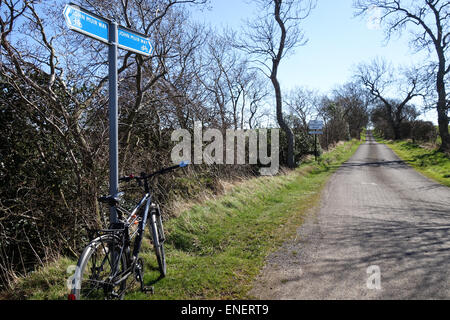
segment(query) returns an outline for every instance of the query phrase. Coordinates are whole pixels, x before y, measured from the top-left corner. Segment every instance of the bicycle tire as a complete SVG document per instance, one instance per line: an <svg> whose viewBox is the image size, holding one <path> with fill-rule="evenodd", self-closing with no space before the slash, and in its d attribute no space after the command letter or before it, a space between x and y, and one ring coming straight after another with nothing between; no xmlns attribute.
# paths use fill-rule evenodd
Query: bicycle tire
<svg viewBox="0 0 450 320"><path fill-rule="evenodd" d="M151 215L150 224L154 248L157 259L159 269L161 277L166 277L167 271L163 241L164 237L164 232L161 219L161 216L158 208L158 211L153 211Z"/></svg>
<svg viewBox="0 0 450 320"><path fill-rule="evenodd" d="M117 299L122 300L124 296L126 288L126 278L120 282L120 284L115 287L106 284L111 274L112 265L111 260L106 256L109 256L110 247L116 248L118 253L119 249L115 244L120 241L119 237L108 234L99 237L90 242L88 246L83 251L78 261L74 276L72 282L72 287L71 292L74 296L76 300L104 300ZM123 252L119 264L121 271L127 270L128 264L126 253ZM100 259L102 255L104 256L100 265L97 266L97 255ZM94 275L94 269L99 269L96 273ZM100 271L101 275L97 273Z"/></svg>

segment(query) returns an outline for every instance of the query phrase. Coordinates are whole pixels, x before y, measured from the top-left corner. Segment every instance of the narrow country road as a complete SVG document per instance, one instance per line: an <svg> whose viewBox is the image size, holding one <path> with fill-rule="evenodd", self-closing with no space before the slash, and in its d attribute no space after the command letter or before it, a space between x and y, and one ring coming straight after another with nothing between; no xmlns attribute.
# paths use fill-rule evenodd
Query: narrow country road
<svg viewBox="0 0 450 320"><path fill-rule="evenodd" d="M265 267L250 294L259 299L450 299L450 189L426 178L402 162L387 146L376 143L370 135L367 142L359 147L355 155L334 174L323 191L320 208L313 213L298 231L296 240L284 244L282 248L270 256ZM381 280L378 287L377 277Z"/></svg>

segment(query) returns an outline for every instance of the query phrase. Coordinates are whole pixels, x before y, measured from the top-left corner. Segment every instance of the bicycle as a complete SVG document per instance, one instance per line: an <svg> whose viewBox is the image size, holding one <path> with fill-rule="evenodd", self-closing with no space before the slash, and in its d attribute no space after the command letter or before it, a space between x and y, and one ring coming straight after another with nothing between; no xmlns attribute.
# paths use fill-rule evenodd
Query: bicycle
<svg viewBox="0 0 450 320"><path fill-rule="evenodd" d="M149 185L149 179L168 172L178 168L186 167L187 163L183 162L178 165L160 170L150 174L143 173L139 176L120 177L119 182L129 182L135 179L140 186L144 187L145 193L143 197L130 213L120 205L123 192L98 198L98 202L105 203L116 208L118 216L118 222L110 223L108 229L94 231L93 239L85 248L79 258L71 284L72 288L68 300L100 299L123 299L127 286L127 279L132 275L140 284L141 292L153 292L153 287L149 288L145 287L143 279L144 269L143 261L139 256L142 241L147 221L150 227L153 245L157 259L161 279L166 276L166 265L164 247L164 232L159 205L152 202L152 197ZM137 225L136 230L132 228ZM134 242L132 247L133 238Z"/></svg>

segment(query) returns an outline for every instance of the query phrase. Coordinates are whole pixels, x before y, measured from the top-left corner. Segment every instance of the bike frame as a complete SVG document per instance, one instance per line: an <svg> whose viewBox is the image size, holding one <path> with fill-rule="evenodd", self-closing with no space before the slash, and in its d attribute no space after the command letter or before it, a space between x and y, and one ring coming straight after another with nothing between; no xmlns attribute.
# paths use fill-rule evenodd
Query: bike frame
<svg viewBox="0 0 450 320"><path fill-rule="evenodd" d="M132 225L141 217L137 230L131 235L129 235L121 239L127 239L131 242L134 237L137 236L134 240L134 247L131 257L122 250L127 246L126 242L121 243L122 248L119 254L111 251L111 267L113 267L112 274L112 279L114 284L118 284L133 273L134 266L138 259L139 254L148 217L148 215L152 206L152 200L151 195L148 191L131 212L129 212L121 206L116 205L115 207L120 215L126 214L127 216L123 232L128 232L128 226ZM115 269L119 266L119 262L124 254L126 254L126 259L132 258L127 269L122 271ZM136 214L145 206L144 213L140 215Z"/></svg>

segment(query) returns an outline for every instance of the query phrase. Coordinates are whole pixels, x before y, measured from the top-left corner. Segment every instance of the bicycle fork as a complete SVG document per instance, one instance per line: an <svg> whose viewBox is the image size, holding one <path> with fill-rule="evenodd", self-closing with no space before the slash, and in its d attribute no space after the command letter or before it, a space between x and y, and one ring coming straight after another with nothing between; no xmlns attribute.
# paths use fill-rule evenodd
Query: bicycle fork
<svg viewBox="0 0 450 320"><path fill-rule="evenodd" d="M151 199L150 197L147 201L145 208L143 217L139 223L138 230L138 232L136 236L133 251L132 257L133 259L133 263L138 257L138 255L140 251L142 240L145 229L146 224L147 222L148 214L151 204Z"/></svg>

